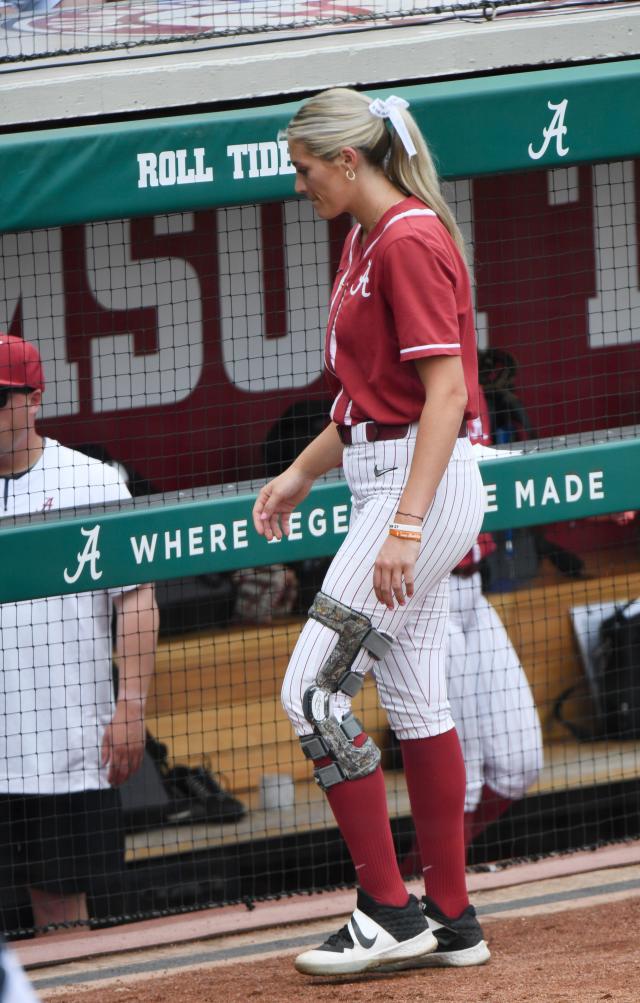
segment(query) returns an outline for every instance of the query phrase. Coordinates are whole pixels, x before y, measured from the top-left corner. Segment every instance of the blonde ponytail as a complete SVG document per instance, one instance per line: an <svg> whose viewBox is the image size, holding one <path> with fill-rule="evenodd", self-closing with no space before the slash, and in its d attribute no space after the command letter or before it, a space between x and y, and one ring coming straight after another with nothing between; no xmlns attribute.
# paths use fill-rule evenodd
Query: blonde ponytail
<svg viewBox="0 0 640 1003"><path fill-rule="evenodd" d="M439 179L430 150L416 122L405 109L401 112L416 150L416 155L410 158L396 132L392 134L390 153L386 167L386 173L390 181L402 190L418 197L434 210L450 234L466 261L467 257L464 239L451 209L442 194Z"/></svg>
<svg viewBox="0 0 640 1003"><path fill-rule="evenodd" d="M388 128L384 120L370 112L371 97L348 88L331 88L305 101L287 127L286 136L289 141L302 142L312 155L332 161L347 146L358 147L372 165L380 167L395 186L408 195L417 196L435 211L466 260L466 251L463 237L452 212L441 192L440 183L429 148L413 116L404 107L399 111L416 151L415 155L409 156L398 134L393 127Z"/></svg>

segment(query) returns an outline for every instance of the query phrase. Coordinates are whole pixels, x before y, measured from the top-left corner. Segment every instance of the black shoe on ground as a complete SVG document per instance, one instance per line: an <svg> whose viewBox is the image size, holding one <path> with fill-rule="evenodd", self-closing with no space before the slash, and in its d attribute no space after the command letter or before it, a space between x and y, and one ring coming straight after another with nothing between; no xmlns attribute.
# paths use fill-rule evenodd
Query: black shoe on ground
<svg viewBox="0 0 640 1003"><path fill-rule="evenodd" d="M186 766L174 766L166 769L163 776L163 784L169 799L169 805L166 811L166 823L177 824L202 823L206 821L205 805L202 799L195 798L187 789L184 782L186 773L188 769Z"/></svg>
<svg viewBox="0 0 640 1003"><path fill-rule="evenodd" d="M484 964L490 959L490 953L481 926L477 919L474 907L470 905L456 918L447 917L432 900L425 895L420 903L430 928L437 940L439 946L432 954L421 960L420 966L433 967L464 967Z"/></svg>
<svg viewBox="0 0 640 1003"><path fill-rule="evenodd" d="M209 822L228 823L240 820L246 813L246 807L221 786L215 779L210 772L203 767L192 768L184 766L176 766L169 772L169 778L185 799L189 799L197 805L199 811L193 813L202 820Z"/></svg>
<svg viewBox="0 0 640 1003"><path fill-rule="evenodd" d="M207 795L207 810L208 818L224 822L238 821L245 816L247 810L244 804L234 797L229 791L225 790L208 768L198 767L191 771L191 782L196 781L205 788Z"/></svg>
<svg viewBox="0 0 640 1003"><path fill-rule="evenodd" d="M416 897L411 895L405 907L382 906L360 889L357 898L357 907L348 924L319 947L300 954L295 960L295 966L298 971L314 975L354 974L378 968L392 963L418 959L437 948L438 943L430 929Z"/></svg>

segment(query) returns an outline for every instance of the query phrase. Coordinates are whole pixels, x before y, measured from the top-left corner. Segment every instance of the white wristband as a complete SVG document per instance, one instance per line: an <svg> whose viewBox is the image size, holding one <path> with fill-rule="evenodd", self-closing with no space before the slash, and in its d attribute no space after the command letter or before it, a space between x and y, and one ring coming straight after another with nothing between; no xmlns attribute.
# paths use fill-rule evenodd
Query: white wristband
<svg viewBox="0 0 640 1003"><path fill-rule="evenodd" d="M406 524L395 522L391 522L389 525L389 529L404 532L416 533L421 535L422 531L421 526Z"/></svg>

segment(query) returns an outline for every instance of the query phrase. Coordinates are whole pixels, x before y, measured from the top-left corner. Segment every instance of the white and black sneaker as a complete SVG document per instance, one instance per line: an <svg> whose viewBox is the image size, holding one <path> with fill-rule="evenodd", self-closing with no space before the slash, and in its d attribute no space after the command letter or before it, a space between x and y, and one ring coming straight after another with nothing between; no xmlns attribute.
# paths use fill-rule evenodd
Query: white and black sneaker
<svg viewBox="0 0 640 1003"><path fill-rule="evenodd" d="M360 889L358 893L357 906L348 924L337 933L332 935L320 947L304 952L295 959L295 966L299 972L315 975L352 974L368 971L390 963L419 958L438 948L438 942L431 931L422 909L415 896L410 896L408 903L403 907L381 905Z"/></svg>
<svg viewBox="0 0 640 1003"><path fill-rule="evenodd" d="M447 917L432 900L424 896L420 905L437 942L436 950L413 960L384 964L382 971L395 971L431 967L464 967L485 964L490 958L490 953L481 927L477 919L474 907L470 905L456 918Z"/></svg>
<svg viewBox="0 0 640 1003"><path fill-rule="evenodd" d="M485 964L490 958L490 953L480 924L477 919L474 907L470 905L456 918L447 917L432 900L424 896L421 903L422 909L430 927L438 942L437 950L420 961L420 967L463 967Z"/></svg>

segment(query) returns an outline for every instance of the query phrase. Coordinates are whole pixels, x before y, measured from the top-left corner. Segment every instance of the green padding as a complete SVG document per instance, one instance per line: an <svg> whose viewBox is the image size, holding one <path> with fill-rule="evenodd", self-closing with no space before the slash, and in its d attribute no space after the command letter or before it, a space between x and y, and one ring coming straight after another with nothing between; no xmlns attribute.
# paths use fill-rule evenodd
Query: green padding
<svg viewBox="0 0 640 1003"><path fill-rule="evenodd" d="M334 554L348 531L349 495L344 482L316 487L294 518L291 538L271 546L254 532L251 520L252 495L236 496L60 521L45 522L14 528L0 526L0 547L3 568L11 568L11 575L0 575L0 602L254 566ZM486 530L513 528L620 511L640 507L640 440L630 440L611 444L482 461L481 468L487 497Z"/></svg>
<svg viewBox="0 0 640 1003"><path fill-rule="evenodd" d="M284 199L293 195L293 178L277 146L277 136L297 107L297 102L260 108L255 106L223 112L7 134L0 138L0 230L7 232L76 223ZM635 157L640 154L640 60L625 61L393 88L411 102L412 110L433 146L442 175L451 178ZM142 172L147 187L138 187L141 176L138 157L147 154L151 161L164 153L163 168L156 164L158 185L151 186L152 173ZM249 151L238 160L229 149L247 144L268 144L256 149L253 178ZM243 177L233 177L235 163L241 164ZM390 89L371 90L371 94L385 96Z"/></svg>

